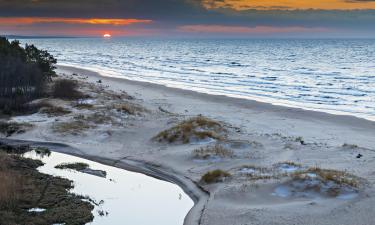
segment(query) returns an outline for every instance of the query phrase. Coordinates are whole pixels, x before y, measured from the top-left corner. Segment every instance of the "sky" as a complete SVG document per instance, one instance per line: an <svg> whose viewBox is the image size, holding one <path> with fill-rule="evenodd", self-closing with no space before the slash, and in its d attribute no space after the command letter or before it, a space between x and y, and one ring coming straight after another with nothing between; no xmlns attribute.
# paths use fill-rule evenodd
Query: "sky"
<svg viewBox="0 0 375 225"><path fill-rule="evenodd" d="M0 0L0 35L64 36L89 36L100 37L107 33L116 36L177 37L300 37L308 38L313 37L342 37L375 38L375 0L225 0Z"/></svg>

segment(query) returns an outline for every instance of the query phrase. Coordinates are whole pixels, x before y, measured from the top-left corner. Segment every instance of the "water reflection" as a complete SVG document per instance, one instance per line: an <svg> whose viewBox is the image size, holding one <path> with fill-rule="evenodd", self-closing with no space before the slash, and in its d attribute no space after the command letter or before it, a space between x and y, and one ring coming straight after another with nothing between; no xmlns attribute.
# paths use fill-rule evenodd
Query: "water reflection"
<svg viewBox="0 0 375 225"><path fill-rule="evenodd" d="M41 160L46 164L38 169L41 172L62 177L67 178L73 181L75 186L72 192L84 196L88 196L95 201L94 221L89 224L96 225L122 225L127 224L132 225L153 225L157 224L164 225L174 225L183 224L184 219L188 212L194 205L193 201L183 191L179 186L141 174L127 171L76 157L64 154L52 152L50 156L40 156L34 152L26 153L25 157ZM80 162L89 164L90 168L96 170L102 170L107 172L107 177L105 178L92 175L71 170L66 170L56 169L55 166L64 163L75 163Z"/></svg>

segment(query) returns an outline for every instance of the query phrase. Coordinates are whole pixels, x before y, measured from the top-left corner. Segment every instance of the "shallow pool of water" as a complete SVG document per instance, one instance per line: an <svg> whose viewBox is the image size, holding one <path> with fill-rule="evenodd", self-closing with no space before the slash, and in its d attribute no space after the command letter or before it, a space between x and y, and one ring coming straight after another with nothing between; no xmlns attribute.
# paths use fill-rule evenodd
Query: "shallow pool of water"
<svg viewBox="0 0 375 225"><path fill-rule="evenodd" d="M74 182L74 188L70 191L79 195L88 196L96 202L101 204L95 207L93 213L95 218L91 225L122 225L126 224L133 225L153 225L157 224L164 225L182 225L185 217L194 204L190 197L178 186L174 184L156 179L142 174L104 165L99 163L68 155L54 152L49 156L42 157L34 152L31 152L24 155L29 158L40 159L46 164L38 169L40 172L52 175L66 178ZM106 178L101 177L71 170L67 170L55 169L55 166L62 163L74 163L81 162L89 164L90 168L96 170L100 170L108 172Z"/></svg>

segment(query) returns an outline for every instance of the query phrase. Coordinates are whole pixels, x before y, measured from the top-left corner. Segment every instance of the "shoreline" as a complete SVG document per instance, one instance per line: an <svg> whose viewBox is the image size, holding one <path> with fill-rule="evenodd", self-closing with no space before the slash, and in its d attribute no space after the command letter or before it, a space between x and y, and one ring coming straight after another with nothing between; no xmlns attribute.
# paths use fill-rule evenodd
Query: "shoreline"
<svg viewBox="0 0 375 225"><path fill-rule="evenodd" d="M84 73L90 73L90 75L100 76L107 79L122 80L131 83L139 85L149 86L156 87L161 89L163 88L185 92L188 94L192 93L200 96L201 97L205 95L211 96L215 96L219 98L236 100L239 102L250 102L256 104L263 105L267 106L268 105L272 107L279 108L277 107L291 109L310 112L315 113L319 113L328 114L332 116L339 116L350 117L362 120L370 121L375 123L375 116L370 117L368 116L356 116L355 113L346 112L333 110L329 109L320 109L306 108L298 106L290 105L287 103L278 102L274 102L263 100L254 96L252 97L238 97L235 95L215 94L213 93L203 92L181 88L177 88L162 84L158 84L150 82L144 81L140 81L129 79L125 77L106 75L99 71L93 70L89 68L82 66L71 65L65 64L57 65L57 70L65 70L84 71Z"/></svg>
<svg viewBox="0 0 375 225"><path fill-rule="evenodd" d="M145 161L126 159L117 160L93 155L86 154L78 149L66 144L50 142L42 142L30 140L22 140L7 138L0 138L0 142L13 146L22 145L28 145L31 147L46 147L52 151L74 156L99 163L109 166L114 167L132 172L138 173L177 185L193 200L194 204L184 219L184 225L200 224L202 212L208 199L209 193L202 188L190 179L168 168L161 168Z"/></svg>
<svg viewBox="0 0 375 225"><path fill-rule="evenodd" d="M184 99L202 100L202 102L212 102L218 105L225 104L229 107L252 111L251 114L266 114L278 120L282 120L292 118L301 121L316 121L319 123L325 123L329 125L334 124L340 126L349 127L356 129L374 130L374 136L375 134L375 121L365 119L349 115L339 115L323 112L283 106L273 105L271 103L261 102L254 100L235 98L222 95L214 95L176 88L169 87L162 85L151 83L129 80L125 78L121 78L109 77L90 70L66 66L57 66L57 71L61 73L75 73L87 76L90 81L94 82L100 79L104 81L102 85L107 85L112 89L118 90L123 90L127 92L134 92L138 94L140 99L148 100L150 93L157 95L160 94L160 97L167 99L167 95L177 99L174 103L179 105L174 107L178 110L177 114L186 114L186 110L180 110L184 103ZM145 94L139 93L137 91L146 92L151 92ZM293 134L288 134L291 136L300 136ZM296 133L304 133L302 131Z"/></svg>

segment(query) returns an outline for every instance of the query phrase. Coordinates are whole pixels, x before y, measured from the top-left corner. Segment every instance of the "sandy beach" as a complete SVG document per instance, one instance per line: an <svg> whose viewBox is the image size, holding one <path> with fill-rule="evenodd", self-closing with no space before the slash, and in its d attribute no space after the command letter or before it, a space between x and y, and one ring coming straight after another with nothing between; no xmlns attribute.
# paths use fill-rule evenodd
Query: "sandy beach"
<svg viewBox="0 0 375 225"><path fill-rule="evenodd" d="M82 92L89 94L90 98L83 103L95 106L92 108L78 109L61 100L49 100L56 105L69 108L73 113L60 117L48 117L39 113L29 116L13 117L12 121L32 123L34 127L25 133L13 135L11 139L47 143L53 150L60 151L168 180L179 184L197 203L185 220L185 224L220 225L277 225L294 224L317 225L370 225L374 223L375 188L374 190L375 174L375 122L350 116L337 115L280 106L243 99L211 95L118 78L107 77L92 71L59 65L57 71L60 76L79 80L83 85ZM314 196L282 196L277 192L288 183L290 178L279 165L296 165L297 170L304 168L318 168L343 171L358 178L358 185L355 197L345 198ZM231 157L220 157L198 159L192 156L195 150L215 143L201 142L183 144L160 143L152 139L159 133L186 119L201 115L222 123L227 133L223 143L231 149ZM77 133L58 132L57 125L70 120L81 114L87 114L107 108L110 114L109 104L119 104L123 99L110 97L115 93L121 96L133 96L126 100L139 111L130 116L113 113L110 122L105 121L96 126ZM200 179L207 171L221 169L231 174L230 178L214 184L203 184ZM64 147L51 143L62 143Z"/></svg>

